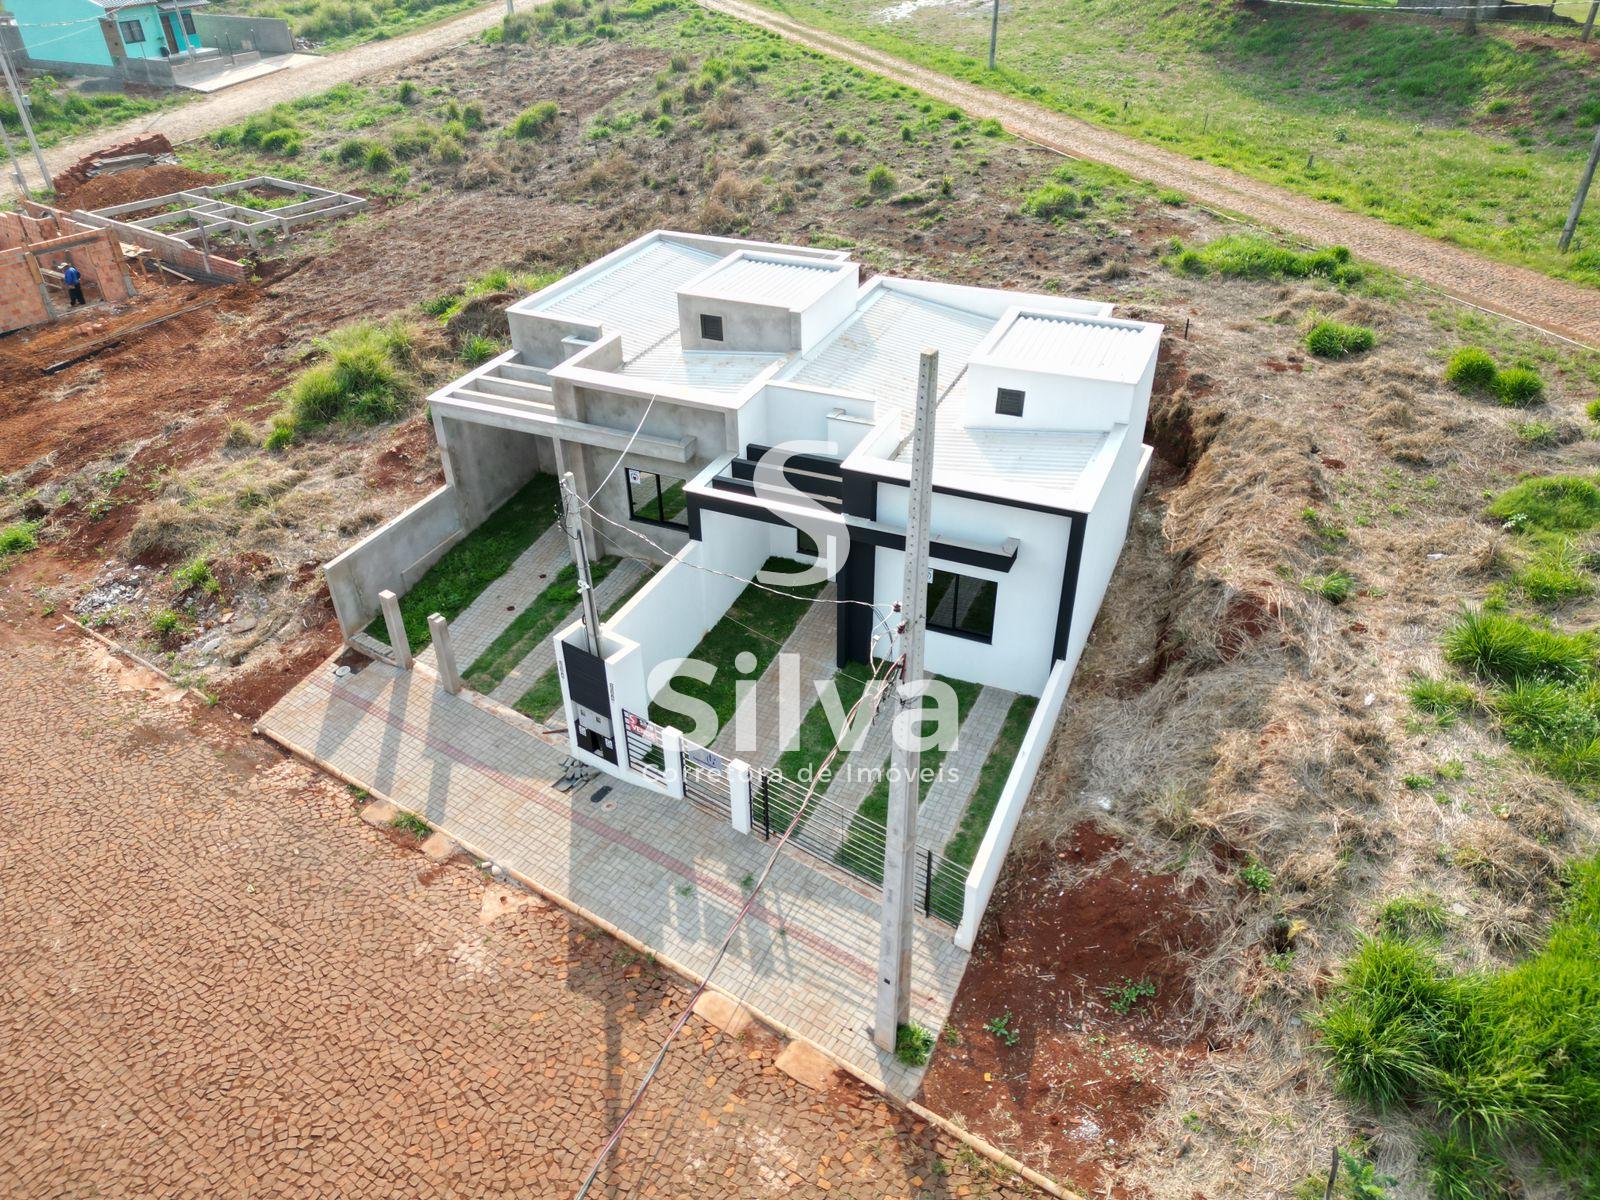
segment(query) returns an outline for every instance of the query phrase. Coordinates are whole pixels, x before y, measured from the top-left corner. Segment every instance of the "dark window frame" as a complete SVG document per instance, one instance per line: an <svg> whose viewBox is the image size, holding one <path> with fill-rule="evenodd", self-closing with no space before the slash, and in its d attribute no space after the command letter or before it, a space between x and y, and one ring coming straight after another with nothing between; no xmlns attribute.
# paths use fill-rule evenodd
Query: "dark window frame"
<svg viewBox="0 0 1600 1200"><path fill-rule="evenodd" d="M997 415L1019 418L1023 416L1026 392L1022 389L1000 387L997 391L995 410Z"/></svg>
<svg viewBox="0 0 1600 1200"><path fill-rule="evenodd" d="M721 342L725 341L725 330L722 316L703 312L700 316L700 332L702 340Z"/></svg>
<svg viewBox="0 0 1600 1200"><path fill-rule="evenodd" d="M142 22L135 20L119 20L117 23L121 39L124 46L143 43L147 40L146 35Z"/></svg>
<svg viewBox="0 0 1600 1200"><path fill-rule="evenodd" d="M929 585L926 624L927 630L992 645L998 594L998 581L933 568L933 578ZM986 632L949 625L938 624L936 615L947 593L951 593L951 610L958 620L962 607L961 603L963 584L977 588L980 596L984 588L993 589L987 606L988 628ZM951 581L941 587L941 576Z"/></svg>
<svg viewBox="0 0 1600 1200"><path fill-rule="evenodd" d="M192 13L187 10L184 10L179 13L181 28L185 34L191 36L198 37Z"/></svg>
<svg viewBox="0 0 1600 1200"><path fill-rule="evenodd" d="M689 526L687 498L683 491L687 481L663 476L659 473L640 468L628 468L625 478L630 519L638 522L688 532ZM668 498L675 488L681 505L671 516L667 516ZM647 510L652 506L663 516L655 517L641 514L641 510ZM637 484L633 478L636 474L641 477Z"/></svg>

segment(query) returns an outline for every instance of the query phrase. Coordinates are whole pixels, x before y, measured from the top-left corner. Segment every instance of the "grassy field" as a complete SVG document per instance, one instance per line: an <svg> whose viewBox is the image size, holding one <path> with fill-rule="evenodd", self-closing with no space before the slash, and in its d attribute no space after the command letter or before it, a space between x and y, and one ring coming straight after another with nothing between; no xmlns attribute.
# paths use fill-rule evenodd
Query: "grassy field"
<svg viewBox="0 0 1600 1200"><path fill-rule="evenodd" d="M987 71L988 7L969 0L886 7L881 0L766 0L785 13L959 78L971 80L1235 170L1492 256L1590 284L1600 284L1600 206L1591 205L1569 255L1559 255L1554 246L1600 112L1597 61L1577 48L1529 40L1524 26L1467 37L1454 27L1308 10L1251 11L1233 4L1171 6L1151 0L1103 0L1002 7L999 70Z"/></svg>
<svg viewBox="0 0 1600 1200"><path fill-rule="evenodd" d="M334 52L367 42L392 37L480 6L483 0L214 0L209 10L220 15L243 15L285 18L296 37L310 40L321 52Z"/></svg>
<svg viewBox="0 0 1600 1200"><path fill-rule="evenodd" d="M180 101L179 94L168 97L130 96L118 92L84 93L50 77L39 77L29 84L30 113L36 136L41 145L47 147L95 129L158 111ZM15 104L0 90L0 123L12 137L22 138L22 126ZM19 153L27 153L26 143L19 140L13 148ZM34 168L30 159L24 166L31 176Z"/></svg>

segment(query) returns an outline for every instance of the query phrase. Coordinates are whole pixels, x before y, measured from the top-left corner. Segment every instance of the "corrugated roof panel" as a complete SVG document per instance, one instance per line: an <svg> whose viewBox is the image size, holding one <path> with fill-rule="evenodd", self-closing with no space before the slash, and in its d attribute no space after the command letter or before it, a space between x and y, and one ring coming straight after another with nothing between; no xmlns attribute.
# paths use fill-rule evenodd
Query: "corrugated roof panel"
<svg viewBox="0 0 1600 1200"><path fill-rule="evenodd" d="M1025 314L1019 316L998 339L992 351L994 357L1023 365L1057 371L1076 369L1101 371L1122 361L1134 350L1141 336L1141 330L1076 318Z"/></svg>
<svg viewBox="0 0 1600 1200"><path fill-rule="evenodd" d="M695 285L693 291L697 294L735 301L743 301L785 307L795 310L804 309L836 281L840 273L839 266L801 264L746 257L738 259L708 276Z"/></svg>
<svg viewBox="0 0 1600 1200"><path fill-rule="evenodd" d="M763 353L719 352L684 352L678 333L674 332L670 337L653 346L624 365L621 374L665 384L690 387L723 394L736 393L781 356Z"/></svg>
<svg viewBox="0 0 1600 1200"><path fill-rule="evenodd" d="M678 327L677 289L718 259L716 255L669 241L656 241L623 258L602 273L541 303L535 311L597 321L608 331L621 333L624 355L640 353Z"/></svg>
<svg viewBox="0 0 1600 1200"><path fill-rule="evenodd" d="M939 350L939 384L941 395L954 383L966 366L972 352L994 324L992 318L945 306L888 289L880 289L867 307L861 309L792 376L793 381L850 392L874 399L879 415L889 410L908 412L914 406L921 352L925 349Z"/></svg>

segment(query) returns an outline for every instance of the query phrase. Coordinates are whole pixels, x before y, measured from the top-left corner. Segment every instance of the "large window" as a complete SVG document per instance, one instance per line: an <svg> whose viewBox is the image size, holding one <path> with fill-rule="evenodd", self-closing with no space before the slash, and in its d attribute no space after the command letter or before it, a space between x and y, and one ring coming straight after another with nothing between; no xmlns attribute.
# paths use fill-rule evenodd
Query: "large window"
<svg viewBox="0 0 1600 1200"><path fill-rule="evenodd" d="M145 33L142 23L136 20L125 20L117 22L124 45L140 43L145 42Z"/></svg>
<svg viewBox="0 0 1600 1200"><path fill-rule="evenodd" d="M992 641L997 585L995 581L974 578L940 570L932 570L928 591L928 615L926 624L929 630L987 642Z"/></svg>
<svg viewBox="0 0 1600 1200"><path fill-rule="evenodd" d="M627 469L627 482L630 514L635 520L683 529L688 529L687 505L683 481L669 478L645 470Z"/></svg>

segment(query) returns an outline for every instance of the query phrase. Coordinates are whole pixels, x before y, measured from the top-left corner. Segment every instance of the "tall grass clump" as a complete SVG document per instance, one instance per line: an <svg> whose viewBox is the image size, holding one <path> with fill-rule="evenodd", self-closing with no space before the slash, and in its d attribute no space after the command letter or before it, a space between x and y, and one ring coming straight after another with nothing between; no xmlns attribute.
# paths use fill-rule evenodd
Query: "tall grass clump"
<svg viewBox="0 0 1600 1200"><path fill-rule="evenodd" d="M1198 247L1186 247L1175 241L1169 263L1185 274L1214 273L1228 277L1264 280L1321 277L1343 287L1360 282L1364 274L1361 268L1351 263L1349 250L1341 245L1310 251L1298 251L1283 246L1260 234L1229 234Z"/></svg>
<svg viewBox="0 0 1600 1200"><path fill-rule="evenodd" d="M1528 407L1542 402L1545 384L1536 370L1524 367L1511 367L1499 372L1493 384L1493 390L1500 403L1509 407Z"/></svg>
<svg viewBox="0 0 1600 1200"><path fill-rule="evenodd" d="M1492 388L1499 371L1492 357L1485 351L1476 347L1461 347L1454 352L1447 364L1445 374L1446 380L1460 391L1480 391Z"/></svg>
<svg viewBox="0 0 1600 1200"><path fill-rule="evenodd" d="M1533 626L1507 614L1481 610L1465 610L1446 633L1443 644L1445 660L1489 683L1508 687L1524 681L1580 682L1589 676L1594 666L1594 641L1588 635L1571 635Z"/></svg>
<svg viewBox="0 0 1600 1200"><path fill-rule="evenodd" d="M276 417L266 444L268 449L279 449L318 430L340 424L372 425L397 419L417 393L416 352L412 331L402 323L377 324L363 321L336 331L312 343L319 358L290 384L285 393L285 409Z"/></svg>
<svg viewBox="0 0 1600 1200"><path fill-rule="evenodd" d="M1326 358L1341 358L1370 350L1375 343L1375 335L1371 329L1363 326L1345 324L1330 320L1320 320L1308 331L1305 341L1308 350L1316 356Z"/></svg>
<svg viewBox="0 0 1600 1200"><path fill-rule="evenodd" d="M1439 1132L1429 1142L1437 1195L1476 1195L1454 1187L1464 1177L1494 1178L1505 1170L1500 1154L1510 1148L1539 1149L1546 1165L1592 1196L1600 1185L1600 992L1600 859L1589 859L1569 869L1565 907L1541 950L1520 964L1500 972L1452 972L1425 946L1386 933L1364 943L1342 970L1315 1024L1342 1093L1382 1114L1407 1104L1435 1113Z"/></svg>
<svg viewBox="0 0 1600 1200"><path fill-rule="evenodd" d="M525 140L543 137L552 129L559 113L559 108L553 101L543 101L524 110L515 117L507 129L512 137Z"/></svg>
<svg viewBox="0 0 1600 1200"><path fill-rule="evenodd" d="M0 570L4 570L20 555L36 548L39 521L20 520L0 528Z"/></svg>

